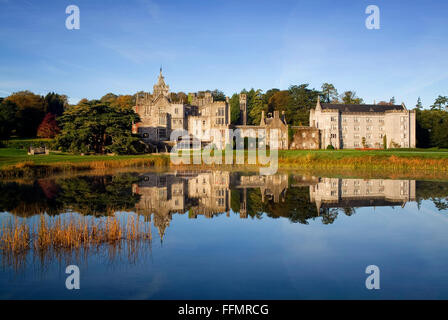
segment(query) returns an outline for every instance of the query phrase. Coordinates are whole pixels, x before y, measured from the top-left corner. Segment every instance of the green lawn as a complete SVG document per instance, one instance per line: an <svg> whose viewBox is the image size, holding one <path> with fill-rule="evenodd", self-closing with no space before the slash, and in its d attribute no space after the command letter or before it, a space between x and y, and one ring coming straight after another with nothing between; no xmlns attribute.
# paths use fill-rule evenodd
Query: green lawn
<svg viewBox="0 0 448 320"><path fill-rule="evenodd" d="M64 153L59 153L51 152L50 155L28 155L26 150L15 149L9 148L0 148L0 167L8 165L12 165L21 162L27 161L31 161L37 164L47 164L61 162L78 162L78 163L91 161L114 160L136 159L149 158L147 159L154 158L154 155L131 155L117 156L95 155L83 156Z"/></svg>
<svg viewBox="0 0 448 320"><path fill-rule="evenodd" d="M448 150L434 150L414 149L410 150L396 149L394 150L374 150L370 151L350 150L280 150L278 155L282 158L288 159L305 156L310 153L318 159L339 159L364 156L389 157L393 155L400 157L415 157L427 159L448 159ZM83 156L64 153L52 152L48 155L27 155L27 151L22 149L4 148L0 148L0 167L15 164L21 162L30 161L36 164L46 164L64 162L75 162L79 163L83 162L109 160L144 159L151 159L159 155L129 155L117 156L95 155Z"/></svg>
<svg viewBox="0 0 448 320"><path fill-rule="evenodd" d="M325 158L340 159L349 157L370 156L389 157L393 155L400 157L415 157L429 159L448 159L448 149L399 149L377 150L370 150L366 151L358 150L344 149L342 150L283 150L279 151L279 155L284 158L293 158L299 156L303 156L310 153L319 158Z"/></svg>

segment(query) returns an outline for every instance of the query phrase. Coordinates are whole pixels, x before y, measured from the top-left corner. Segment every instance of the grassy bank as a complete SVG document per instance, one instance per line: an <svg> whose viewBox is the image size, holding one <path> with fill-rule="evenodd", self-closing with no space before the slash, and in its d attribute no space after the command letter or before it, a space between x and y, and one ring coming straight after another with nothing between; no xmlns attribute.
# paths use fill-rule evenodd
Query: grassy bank
<svg viewBox="0 0 448 320"><path fill-rule="evenodd" d="M370 151L348 150L291 150L279 151L279 167L287 169L321 169L330 170L334 169L343 170L361 170L416 171L414 170L437 172L444 175L448 175L448 152L444 150L400 150L378 150ZM28 156L26 150L21 150L3 147L0 151L0 177L20 177L42 175L64 172L81 171L97 169L144 167L207 168L252 168L258 165L251 164L232 165L219 164L209 165L203 164L197 165L180 165L176 166L171 163L169 155L164 154L117 156L95 155L85 156L60 153L52 153L48 156L42 155Z"/></svg>
<svg viewBox="0 0 448 320"><path fill-rule="evenodd" d="M117 156L95 155L85 156L60 153L50 153L50 155L27 155L27 150L22 150L7 148L2 148L0 151L0 177L17 177L38 176L64 172L71 172L93 170L104 169L136 167L158 167L169 166L169 156L165 155L141 155Z"/></svg>

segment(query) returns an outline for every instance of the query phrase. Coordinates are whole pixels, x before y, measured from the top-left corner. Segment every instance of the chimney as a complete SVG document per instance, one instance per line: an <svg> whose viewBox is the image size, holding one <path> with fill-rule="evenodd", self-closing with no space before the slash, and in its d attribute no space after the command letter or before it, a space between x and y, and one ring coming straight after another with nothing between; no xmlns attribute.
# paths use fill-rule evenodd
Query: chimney
<svg viewBox="0 0 448 320"><path fill-rule="evenodd" d="M318 98L315 110L322 111L322 110L320 102L320 98L318 95Z"/></svg>
<svg viewBox="0 0 448 320"><path fill-rule="evenodd" d="M279 117L279 111L275 110L277 111L274 111L274 119L278 119Z"/></svg>
<svg viewBox="0 0 448 320"><path fill-rule="evenodd" d="M260 125L260 126L264 126L265 124L265 112L263 109L262 111Z"/></svg>

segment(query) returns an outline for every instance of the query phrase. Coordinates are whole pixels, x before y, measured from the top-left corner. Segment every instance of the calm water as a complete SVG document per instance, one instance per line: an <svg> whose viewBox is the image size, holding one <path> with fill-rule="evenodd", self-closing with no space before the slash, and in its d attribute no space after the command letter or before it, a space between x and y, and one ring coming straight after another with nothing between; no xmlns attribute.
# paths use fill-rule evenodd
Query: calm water
<svg viewBox="0 0 448 320"><path fill-rule="evenodd" d="M413 180L345 179L298 174L279 174L265 178L250 173L206 172L138 173L129 173L110 176L83 176L68 178L50 178L33 181L0 182L0 220L3 225L17 217L33 225L43 213L48 217L78 214L98 219L115 214L124 220L132 214L151 226L152 241L131 246L126 241L119 247L104 246L87 251L55 252L43 255L30 251L20 255L2 254L0 268L0 299L54 298L71 299L87 298L112 299L357 299L448 298L448 182L417 181ZM78 265L81 271L81 290L66 290L65 285L65 267L70 264ZM377 265L380 269L381 290L366 290L367 265Z"/></svg>

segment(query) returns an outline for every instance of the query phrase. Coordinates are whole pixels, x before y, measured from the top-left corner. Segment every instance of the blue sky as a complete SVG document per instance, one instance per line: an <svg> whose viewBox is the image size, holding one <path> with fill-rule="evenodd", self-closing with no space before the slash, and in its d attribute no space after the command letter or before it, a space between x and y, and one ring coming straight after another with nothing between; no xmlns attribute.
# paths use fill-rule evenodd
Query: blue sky
<svg viewBox="0 0 448 320"><path fill-rule="evenodd" d="M323 82L333 83L339 91L353 90L368 103L395 98L398 103L404 102L411 108L420 95L425 106L430 105L438 95L448 95L448 27L446 21L448 1L347 0L285 1L210 0L206 1L164 0L97 1L93 0L48 1L0 0L0 97L25 88L42 95L50 91L67 94L73 104L82 98L98 98L107 93L132 94L140 90L151 91L161 64L168 83L173 91L191 92L219 88L229 95L244 88L285 89L292 84L309 83L311 87L319 88ZM380 7L381 29L369 31L365 26L365 9L370 3ZM65 8L73 3L80 8L80 30L67 30Z"/></svg>

